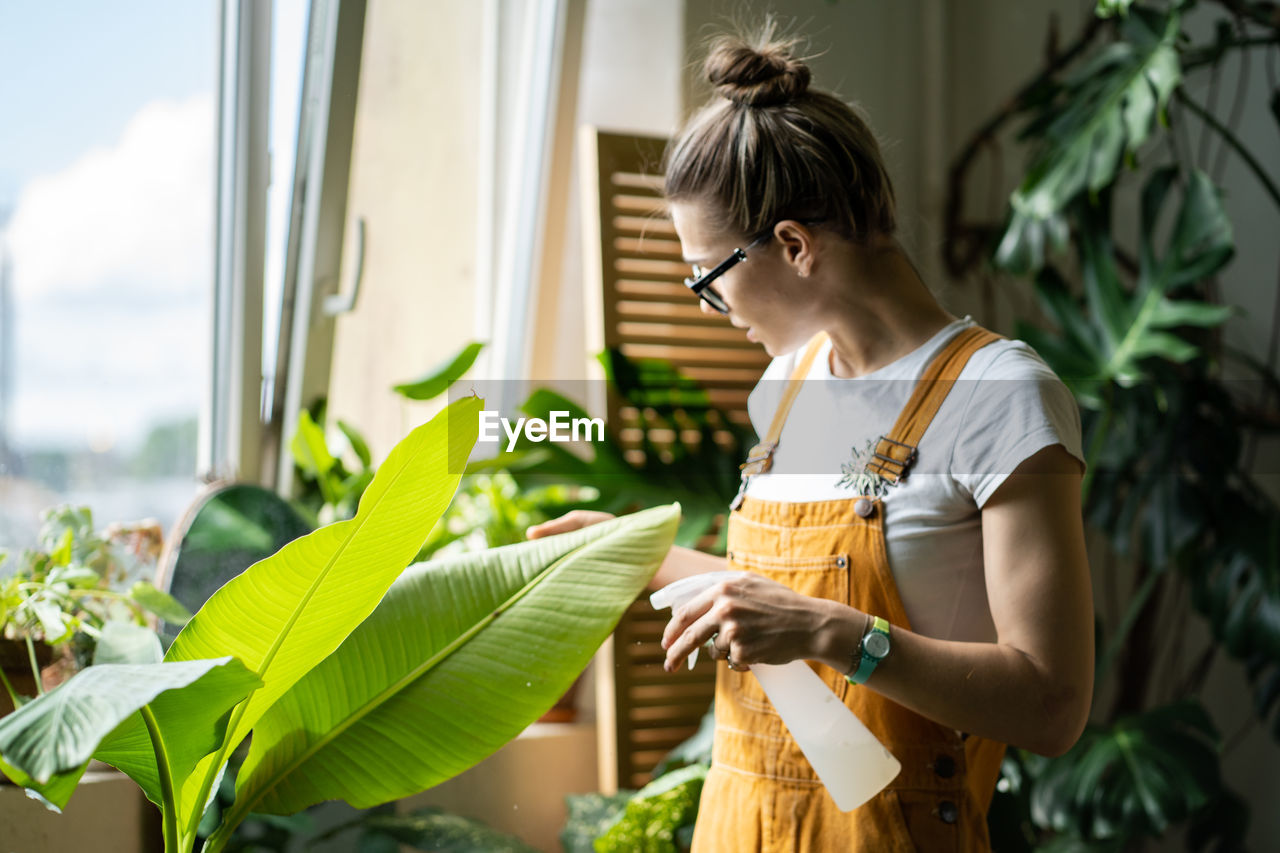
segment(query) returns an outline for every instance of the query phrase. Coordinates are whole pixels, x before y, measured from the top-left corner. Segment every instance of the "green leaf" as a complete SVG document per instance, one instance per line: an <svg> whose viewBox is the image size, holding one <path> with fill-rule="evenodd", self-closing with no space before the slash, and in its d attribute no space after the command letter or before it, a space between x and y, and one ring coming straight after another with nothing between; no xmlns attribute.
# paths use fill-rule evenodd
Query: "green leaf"
<svg viewBox="0 0 1280 853"><path fill-rule="evenodd" d="M416 400L426 400L434 398L443 392L470 369L485 344L478 342L471 342L452 358L418 379L393 386L394 391L409 399Z"/></svg>
<svg viewBox="0 0 1280 853"><path fill-rule="evenodd" d="M1095 14L1100 18L1107 18L1117 15L1124 16L1128 14L1129 8L1132 4L1133 0L1097 0Z"/></svg>
<svg viewBox="0 0 1280 853"><path fill-rule="evenodd" d="M64 808L77 787L88 765L87 762L67 772L54 774L47 783L41 784L22 771L0 759L0 772L14 784L24 788L28 796L42 803L49 810L58 813Z"/></svg>
<svg viewBox="0 0 1280 853"><path fill-rule="evenodd" d="M699 799L708 770L706 765L691 765L662 776L645 786L631 799L620 819L595 842L595 850L601 853L662 853L675 850L675 836L680 827L694 822L698 811Z"/></svg>
<svg viewBox="0 0 1280 853"><path fill-rule="evenodd" d="M130 597L145 609L158 616L166 622L175 625L184 625L193 617L189 610L172 596L156 587L148 581L137 581L130 591Z"/></svg>
<svg viewBox="0 0 1280 853"><path fill-rule="evenodd" d="M212 667L187 686L161 693L149 703L151 713L158 719L182 721L163 732L166 759L176 786L190 774L198 761L219 747L224 737L230 710L262 682L238 660L224 658L222 664ZM93 757L117 768L134 780L152 802L163 808L157 757L152 739L141 714L135 712L108 734L95 749ZM166 663L153 666L173 667L189 665Z"/></svg>
<svg viewBox="0 0 1280 853"><path fill-rule="evenodd" d="M340 647L262 717L238 781L235 816L250 812L289 813L325 799L340 798L362 808L405 796L449 779L494 752L549 709L577 677L662 562L671 544L679 521L679 505L654 508L561 535L418 565L397 580L375 612Z"/></svg>
<svg viewBox="0 0 1280 853"><path fill-rule="evenodd" d="M1028 273L1044 264L1046 244L1060 228L1061 215L1069 203L1086 190L1095 192L1112 182L1124 156L1135 154L1148 137L1158 113L1163 111L1181 75L1175 44L1179 32L1177 12L1172 11L1166 16L1136 7L1121 23L1122 40L1108 45L1084 64L1061 89L1061 95L1043 103L1037 122L1045 144L1034 160L1021 186L1010 196L1011 217L995 254L995 264L1015 273Z"/></svg>
<svg viewBox="0 0 1280 853"><path fill-rule="evenodd" d="M105 623L94 650L93 665L112 664L142 664L159 663L164 655L158 635L149 628L132 623L113 620Z"/></svg>
<svg viewBox="0 0 1280 853"><path fill-rule="evenodd" d="M363 467L368 468L372 463L372 456L367 443L362 434L354 427L344 420L338 419L337 424L339 429L347 439L353 451L357 456Z"/></svg>
<svg viewBox="0 0 1280 853"><path fill-rule="evenodd" d="M1238 312L1234 306L1225 306L1187 300L1172 301L1162 297L1150 314L1149 323L1152 327L1165 328L1185 326L1211 327L1220 325Z"/></svg>
<svg viewBox="0 0 1280 853"><path fill-rule="evenodd" d="M55 689L0 719L0 757L41 784L47 784L55 774L69 771L88 761L104 738L139 709L163 693L192 684L213 669L231 663L231 658L141 665L110 664L88 667Z"/></svg>
<svg viewBox="0 0 1280 853"><path fill-rule="evenodd" d="M1047 760L1032 789L1031 808L1033 821L1042 828L1074 834L1087 841L1121 840L1142 834L1159 837L1168 826L1184 819L1217 797L1221 789L1217 754L1218 734L1200 703L1188 699L1123 719L1107 729L1091 728L1065 756Z"/></svg>
<svg viewBox="0 0 1280 853"><path fill-rule="evenodd" d="M327 445L323 426L315 422L308 411L304 409L299 414L297 429L289 445L296 464L305 474L315 479L323 492L328 482L328 474L334 467L336 462ZM325 501L336 502L336 498L325 492Z"/></svg>
<svg viewBox="0 0 1280 853"><path fill-rule="evenodd" d="M262 678L263 684L234 713L224 748L200 765L181 791L180 826L186 827L204 809L199 792L229 752L237 746L271 705L331 652L370 614L389 586L414 557L452 497L477 437L481 398L471 397L456 401L426 424L415 429L393 449L362 497L355 517L320 529L294 541L224 585L187 624L168 651L165 660L178 661L231 653ZM183 722L156 714L165 735Z"/></svg>
<svg viewBox="0 0 1280 853"><path fill-rule="evenodd" d="M565 825L560 834L561 843L565 853L594 853L594 841L614 824L622 814L631 798L637 793L633 790L623 789L613 794L591 793L565 796L568 814Z"/></svg>
<svg viewBox="0 0 1280 853"><path fill-rule="evenodd" d="M445 812L435 807L427 807L406 815L373 814L340 828L345 830L357 825L365 830L361 848L373 837L383 836L412 849L444 853L538 853L537 849L530 846L514 836L501 832L473 819Z"/></svg>

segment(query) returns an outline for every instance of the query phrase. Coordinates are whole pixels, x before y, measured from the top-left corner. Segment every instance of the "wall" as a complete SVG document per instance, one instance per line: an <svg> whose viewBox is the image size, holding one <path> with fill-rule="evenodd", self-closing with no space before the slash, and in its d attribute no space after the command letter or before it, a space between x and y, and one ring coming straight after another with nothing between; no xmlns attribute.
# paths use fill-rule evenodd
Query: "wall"
<svg viewBox="0 0 1280 853"><path fill-rule="evenodd" d="M393 383L416 378L455 352L471 338L474 307L480 81L481 4L374 0L368 7L348 199L348 222L364 217L367 223L364 281L356 311L337 319L330 389L330 412L365 431L378 460L413 426L427 419L432 406L404 402L389 390Z"/></svg>

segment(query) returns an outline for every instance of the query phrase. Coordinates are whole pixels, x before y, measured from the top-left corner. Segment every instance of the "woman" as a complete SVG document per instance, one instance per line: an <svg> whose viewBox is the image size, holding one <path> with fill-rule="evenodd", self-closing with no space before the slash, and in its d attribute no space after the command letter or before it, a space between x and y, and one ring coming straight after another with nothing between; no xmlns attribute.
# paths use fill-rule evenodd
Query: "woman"
<svg viewBox="0 0 1280 853"><path fill-rule="evenodd" d="M694 850L981 850L989 847L985 820L1005 743L1053 756L1072 746L1086 722L1092 695L1093 615L1079 499L1083 466L1078 412L1068 391L1031 349L952 316L933 298L895 238L895 199L875 138L854 110L830 95L810 90L808 68L769 35L755 44L724 38L712 47L705 73L719 95L693 118L667 153L665 192L704 313L721 312L775 358L748 402L753 424L765 439L752 453L729 519L727 559L673 547L654 581L655 588L692 573L733 568L750 573L712 588L673 614L663 638L669 672L705 643L718 660L715 747L695 832ZM902 763L902 772L884 792L849 814L837 810L749 673L750 665L806 659ZM531 538L603 521L605 513L575 512L529 530Z"/></svg>

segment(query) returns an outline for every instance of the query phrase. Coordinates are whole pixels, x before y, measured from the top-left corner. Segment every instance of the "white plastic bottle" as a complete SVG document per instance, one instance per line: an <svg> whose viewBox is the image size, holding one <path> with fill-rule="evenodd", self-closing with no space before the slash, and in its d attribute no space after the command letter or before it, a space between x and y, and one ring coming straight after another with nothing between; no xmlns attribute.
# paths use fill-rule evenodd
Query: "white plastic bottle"
<svg viewBox="0 0 1280 853"><path fill-rule="evenodd" d="M750 668L792 736L839 808L847 812L864 803L885 788L900 772L900 763L804 661L797 660L783 665L752 664ZM746 574L737 570L701 574L683 578L653 593L649 600L655 609L680 606L710 586ZM697 649L689 657L690 668L695 664Z"/></svg>

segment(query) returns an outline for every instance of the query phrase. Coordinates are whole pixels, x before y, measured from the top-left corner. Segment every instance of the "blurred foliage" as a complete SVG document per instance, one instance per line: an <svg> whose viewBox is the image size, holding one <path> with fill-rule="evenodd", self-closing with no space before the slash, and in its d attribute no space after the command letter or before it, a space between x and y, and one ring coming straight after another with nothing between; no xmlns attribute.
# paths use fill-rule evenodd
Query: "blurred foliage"
<svg viewBox="0 0 1280 853"><path fill-rule="evenodd" d="M1254 175L1280 211L1276 183L1228 126L1191 98L1186 77L1200 67L1218 70L1225 55L1280 48L1280 24L1269 4L1220 2L1212 43L1196 43L1184 26L1193 2L1140 3L1129 0L1098 0L1095 20L1074 44L1051 52L1050 63L982 128L990 136L1007 119L1025 119L1019 137L1031 160L990 245L993 268L1032 281L1040 308L1051 329L1023 322L1017 330L1071 387L1081 405L1088 467L1082 499L1089 528L1103 535L1112 556L1133 567L1132 586L1099 615L1096 691L1114 686L1113 707L1094 710L1094 722L1069 753L1050 759L1011 749L989 818L996 850L1123 850L1184 827L1192 849L1242 850L1249 810L1221 776L1222 739L1200 700L1208 667L1219 652L1236 659L1253 691L1255 717L1280 739L1280 510L1254 480L1246 447L1251 437L1275 428L1256 402L1237 398L1224 378L1224 365L1234 359L1266 389L1261 406L1277 399L1274 366L1240 358L1225 342L1224 324L1237 311L1220 303L1214 281L1234 255L1233 229L1222 203L1222 191L1183 145L1168 144L1168 162L1143 167L1136 246L1127 247L1113 219L1114 194L1152 153L1149 143L1180 131L1177 122L1193 113ZM1213 639L1199 654L1181 650L1191 613L1202 617ZM1186 600L1170 637L1168 601ZM964 192L964 160L953 193Z"/></svg>
<svg viewBox="0 0 1280 853"><path fill-rule="evenodd" d="M173 598L151 583L162 536L156 524L114 525L101 532L95 528L90 508L64 505L43 512L37 546L15 553L0 548L0 638L28 644L32 669L37 668L35 643L51 647L65 659L68 674L94 662L149 662L159 659L160 643L151 625L157 617L181 623L191 614Z"/></svg>

